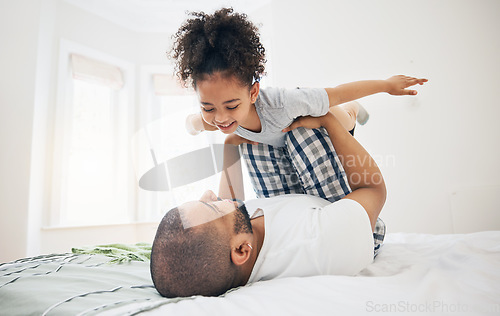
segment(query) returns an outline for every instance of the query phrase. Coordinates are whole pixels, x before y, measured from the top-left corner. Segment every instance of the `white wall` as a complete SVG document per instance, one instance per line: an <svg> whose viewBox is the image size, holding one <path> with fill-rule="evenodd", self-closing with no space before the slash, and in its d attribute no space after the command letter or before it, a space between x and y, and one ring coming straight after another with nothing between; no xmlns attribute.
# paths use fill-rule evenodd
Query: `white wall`
<svg viewBox="0 0 500 316"><path fill-rule="evenodd" d="M0 261L10 258L21 257L26 254L30 176L30 164L34 111L38 29L40 18L40 1L20 0L22 1L0 1L0 37L1 41L0 58L0 68L2 72L0 76L0 222Z"/></svg>
<svg viewBox="0 0 500 316"><path fill-rule="evenodd" d="M343 1L312 0L307 2L296 0L273 0L274 13L273 62L274 81L277 85L292 86L329 86L360 79L383 79L396 74L404 74L427 77L430 81L424 86L417 88L419 95L413 98L378 95L362 100L371 115L369 123L356 129L356 138L378 159L388 187L388 199L382 214L390 231L441 233L461 232L452 224L453 212L450 201L454 191L469 192L469 201L480 196L474 188L495 188L490 191L500 195L500 145L500 104L497 93L500 82L500 35L500 2L495 0L470 1L466 0L416 1L386 0L382 1L364 0ZM479 222L484 229L500 229L500 207L490 201L477 200L477 208L469 210L469 216L460 220Z"/></svg>

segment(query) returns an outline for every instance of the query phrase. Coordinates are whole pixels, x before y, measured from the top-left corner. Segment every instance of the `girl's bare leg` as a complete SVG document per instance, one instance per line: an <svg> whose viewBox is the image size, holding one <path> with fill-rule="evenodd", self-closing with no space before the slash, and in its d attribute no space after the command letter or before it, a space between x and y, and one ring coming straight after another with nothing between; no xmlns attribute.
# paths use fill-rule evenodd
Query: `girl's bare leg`
<svg viewBox="0 0 500 316"><path fill-rule="evenodd" d="M356 101L352 101L343 104L331 107L330 111L337 119L344 128L349 131L355 127L356 121L360 107L359 103Z"/></svg>
<svg viewBox="0 0 500 316"><path fill-rule="evenodd" d="M352 101L336 106L330 108L330 112L335 115L337 119L343 127L350 131L355 127L356 121L363 126L369 119L369 114L361 104L356 101Z"/></svg>

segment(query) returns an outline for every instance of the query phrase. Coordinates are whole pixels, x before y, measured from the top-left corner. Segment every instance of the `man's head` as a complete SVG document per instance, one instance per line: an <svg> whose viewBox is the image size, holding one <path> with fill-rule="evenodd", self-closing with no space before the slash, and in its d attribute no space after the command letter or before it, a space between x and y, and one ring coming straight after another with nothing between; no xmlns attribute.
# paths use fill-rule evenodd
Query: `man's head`
<svg viewBox="0 0 500 316"><path fill-rule="evenodd" d="M195 295L214 296L222 294L231 288L243 285L241 267L250 257L251 248L247 243L253 239L252 227L247 213L243 206L238 207L234 202L228 200L218 201L212 191L208 191L200 201L194 201L186 203L169 211L160 222L152 247L150 268L154 285L160 294L167 297L183 297Z"/></svg>

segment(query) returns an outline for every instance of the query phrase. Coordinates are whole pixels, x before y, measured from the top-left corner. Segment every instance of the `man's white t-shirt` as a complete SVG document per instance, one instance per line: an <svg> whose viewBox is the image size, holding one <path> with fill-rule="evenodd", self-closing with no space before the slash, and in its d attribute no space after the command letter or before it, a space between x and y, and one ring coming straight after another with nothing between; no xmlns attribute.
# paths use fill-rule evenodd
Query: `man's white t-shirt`
<svg viewBox="0 0 500 316"><path fill-rule="evenodd" d="M251 215L258 209L262 209L264 214L265 230L264 242L249 279L248 283L277 278L322 275L355 275L373 261L373 236L369 219L365 210L358 202L348 199L343 199L333 203L315 196L290 194L276 197L256 199L246 202L247 211Z"/></svg>

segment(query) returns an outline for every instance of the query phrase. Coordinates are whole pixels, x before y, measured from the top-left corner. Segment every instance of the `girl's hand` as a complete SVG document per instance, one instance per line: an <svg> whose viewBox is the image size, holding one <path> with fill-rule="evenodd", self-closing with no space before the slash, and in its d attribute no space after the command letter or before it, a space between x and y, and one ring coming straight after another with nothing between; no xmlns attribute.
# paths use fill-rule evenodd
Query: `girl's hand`
<svg viewBox="0 0 500 316"><path fill-rule="evenodd" d="M248 143L253 145L257 145L259 143L257 142L248 140L235 134L229 134L227 137L226 135L225 144L229 144L237 146L243 143Z"/></svg>
<svg viewBox="0 0 500 316"><path fill-rule="evenodd" d="M386 80L387 84L387 93L394 95L416 95L418 91L405 89L416 84L422 85L429 80L425 79L420 79L412 77L401 75L396 75Z"/></svg>
<svg viewBox="0 0 500 316"><path fill-rule="evenodd" d="M197 135L205 130L203 122L203 120L200 113L195 113L197 114L191 114L186 117L185 126L187 132L191 135Z"/></svg>
<svg viewBox="0 0 500 316"><path fill-rule="evenodd" d="M327 118L334 115L330 112L329 112L323 116L320 117L304 116L296 118L294 122L292 122L289 126L282 130L282 132L286 132L290 131L299 127L303 127L311 129L318 128L324 126L324 123Z"/></svg>
<svg viewBox="0 0 500 316"><path fill-rule="evenodd" d="M193 135L197 135L202 132L205 131L215 131L219 129L215 126L210 124L205 121L201 113L197 113L195 114L191 114L186 117L185 126L186 129L189 134Z"/></svg>

